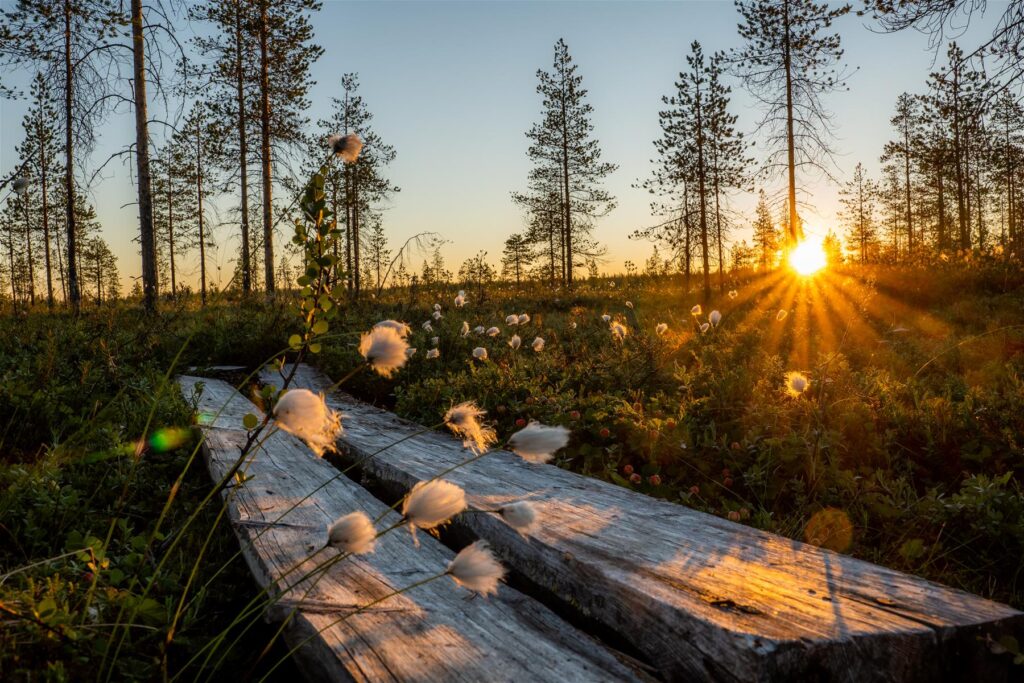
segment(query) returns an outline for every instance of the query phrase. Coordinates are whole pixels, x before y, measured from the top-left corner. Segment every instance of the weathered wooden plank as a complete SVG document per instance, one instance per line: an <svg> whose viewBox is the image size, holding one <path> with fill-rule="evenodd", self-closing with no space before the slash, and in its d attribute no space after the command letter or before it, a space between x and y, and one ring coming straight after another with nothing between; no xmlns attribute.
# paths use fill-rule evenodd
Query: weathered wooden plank
<svg viewBox="0 0 1024 683"><path fill-rule="evenodd" d="M286 636L294 644L324 629L303 648L299 661L308 675L318 680L391 681L536 681L636 680L636 676L598 642L570 626L538 602L505 585L492 598L471 600L445 576L337 623L332 623L381 596L444 570L454 553L423 532L416 549L404 528L380 537L374 554L349 559L334 566L318 584L308 579L292 590L270 616L279 619L298 603L300 607ZM285 432L273 433L245 467L246 483L230 490L229 515L251 570L262 587L274 582L277 591L337 552L329 549L313 559L303 559L326 542L326 526L340 515L359 509L375 519L381 516L380 529L398 521L400 516ZM197 401L207 463L214 480L220 479L236 460L246 438L241 419L247 413L260 411L223 381L180 376L179 383L186 397L192 396L197 382L203 386ZM295 505L311 491L323 485L317 494ZM299 567L289 578L285 573Z"/></svg>
<svg viewBox="0 0 1024 683"><path fill-rule="evenodd" d="M514 500L531 500L544 522L528 541L489 515L462 515L455 525L489 542L506 563L628 640L669 679L762 680L1006 680L1020 673L1011 670L1008 657L992 655L984 641L1008 632L1022 635L1024 615L1010 607L870 563L760 531L551 466L528 464L509 452L496 452L445 477L465 488L471 507L493 508ZM470 456L458 440L433 431L398 443L364 464L364 471L403 490ZM339 442L352 458L362 458L423 428L335 391L327 401L343 412L345 431ZM292 385L322 391L331 381L314 369L301 366ZM279 376L267 370L263 381L279 384Z"/></svg>

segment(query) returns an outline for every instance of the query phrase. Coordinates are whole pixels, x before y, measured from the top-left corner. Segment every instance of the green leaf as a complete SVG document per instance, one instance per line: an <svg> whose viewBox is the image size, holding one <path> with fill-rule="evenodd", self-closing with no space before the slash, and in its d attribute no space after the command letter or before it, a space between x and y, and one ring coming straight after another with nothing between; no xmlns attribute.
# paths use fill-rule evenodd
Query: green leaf
<svg viewBox="0 0 1024 683"><path fill-rule="evenodd" d="M313 325L312 330L313 334L318 335L322 335L326 333L329 328L329 324L324 320L319 320Z"/></svg>
<svg viewBox="0 0 1024 683"><path fill-rule="evenodd" d="M320 353L322 347L320 343L314 343L309 345L309 351L314 354Z"/></svg>
<svg viewBox="0 0 1024 683"><path fill-rule="evenodd" d="M296 349L301 347L303 341L301 336L297 334L294 334L289 337L288 343L291 348Z"/></svg>
<svg viewBox="0 0 1024 683"><path fill-rule="evenodd" d="M247 413L243 418L243 426L248 430L252 430L257 426L258 422L258 418L253 413Z"/></svg>

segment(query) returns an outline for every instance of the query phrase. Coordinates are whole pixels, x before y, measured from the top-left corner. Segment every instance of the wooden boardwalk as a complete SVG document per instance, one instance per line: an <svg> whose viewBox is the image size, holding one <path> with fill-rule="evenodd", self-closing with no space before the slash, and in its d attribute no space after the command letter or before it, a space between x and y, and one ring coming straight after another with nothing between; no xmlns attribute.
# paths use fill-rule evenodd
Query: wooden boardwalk
<svg viewBox="0 0 1024 683"><path fill-rule="evenodd" d="M470 536L486 539L509 567L632 644L668 680L892 680L1012 680L1023 672L1010 666L1010 657L993 655L985 641L1009 632L1022 636L1024 614L1005 605L846 556L764 532L547 465L528 464L509 452L496 452L445 477L465 489L471 507L490 509L515 500L531 500L544 523L528 540L491 515L462 515L453 524ZM367 474L403 491L468 457L459 440L433 431L413 437L386 450L362 465ZM351 458L362 458L423 428L335 391L327 401L345 415L341 445ZM305 365L299 368L293 386L323 391L331 380ZM277 373L263 372L264 382L281 384Z"/></svg>
<svg viewBox="0 0 1024 683"><path fill-rule="evenodd" d="M573 628L540 603L504 585L494 597L470 600L447 576L387 600L370 610L345 618L357 608L402 587L443 571L455 554L427 534L419 533L420 548L414 548L407 531L399 529L379 538L375 553L337 563L313 589L311 579L292 589L268 616L279 621L295 606L299 606L285 636L290 644L309 641L299 652L298 662L311 681L605 681L636 680L635 674L593 638ZM229 516L251 570L260 585L287 585L337 551L328 550L311 560L302 560L326 543L326 526L342 515L359 509L388 526L400 517L358 485L344 476L290 435L276 431L254 455L244 474L251 479L231 491ZM247 437L241 421L246 412L259 413L258 409L223 381L184 376L177 379L186 397L191 396L197 383L202 383L198 420L205 436L204 453L214 481L230 469ZM295 503L322 485L317 494L288 511ZM300 569L282 580L282 576L298 565Z"/></svg>

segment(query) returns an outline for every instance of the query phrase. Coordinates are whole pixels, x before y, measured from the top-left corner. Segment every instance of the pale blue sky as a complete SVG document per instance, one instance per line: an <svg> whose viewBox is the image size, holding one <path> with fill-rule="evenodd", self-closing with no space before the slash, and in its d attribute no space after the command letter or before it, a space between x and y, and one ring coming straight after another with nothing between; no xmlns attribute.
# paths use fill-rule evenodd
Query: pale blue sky
<svg viewBox="0 0 1024 683"><path fill-rule="evenodd" d="M325 55L313 68L311 120L324 116L343 72L359 72L364 97L375 116L376 129L399 153L390 173L402 190L386 212L385 226L395 245L416 232L434 229L453 242L444 248L451 269L482 248L497 262L505 237L523 227L523 217L510 200L510 191L523 188L528 168L525 132L539 116L540 100L535 92L537 68L550 68L554 41L564 38L589 90L595 128L606 159L620 166L605 185L620 200L617 210L599 221L594 236L610 249L606 270L621 271L625 260L643 263L651 246L627 239L632 230L650 223L647 194L630 186L649 172L661 95L668 94L694 39L700 40L707 52L739 46L733 3L725 0L638 2L486 2L385 1L359 2L328 0L314 22ZM920 92L933 63L926 39L918 34L878 35L865 28L864 20L850 16L837 23L846 47L846 64L860 69L849 79L850 92L833 95L826 102L835 113L839 175L848 175L859 160L875 172L879 153L890 132L888 122L896 96L903 91ZM107 239L120 258L125 287L140 272L133 237L137 230L135 206L120 207L135 200L126 167L116 167L92 191ZM0 169L12 169L25 103L0 102ZM131 113L125 112L103 123L94 165L131 140ZM835 222L837 189L824 181L813 185L817 215L806 216L812 231L822 233ZM734 108L741 130L752 130L760 115L737 83ZM225 275L238 246L235 230L226 225L217 235ZM736 208L750 212L752 197L736 197ZM182 25L178 38L191 34L191 28Z"/></svg>

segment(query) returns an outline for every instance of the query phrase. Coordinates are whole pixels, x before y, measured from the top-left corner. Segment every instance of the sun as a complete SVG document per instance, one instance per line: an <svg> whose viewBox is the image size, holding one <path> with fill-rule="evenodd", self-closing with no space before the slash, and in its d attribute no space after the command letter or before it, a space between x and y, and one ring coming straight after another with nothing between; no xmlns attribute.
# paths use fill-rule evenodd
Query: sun
<svg viewBox="0 0 1024 683"><path fill-rule="evenodd" d="M788 259L791 267L801 276L811 276L826 266L827 258L821 242L813 242L805 240L797 245L791 252Z"/></svg>

